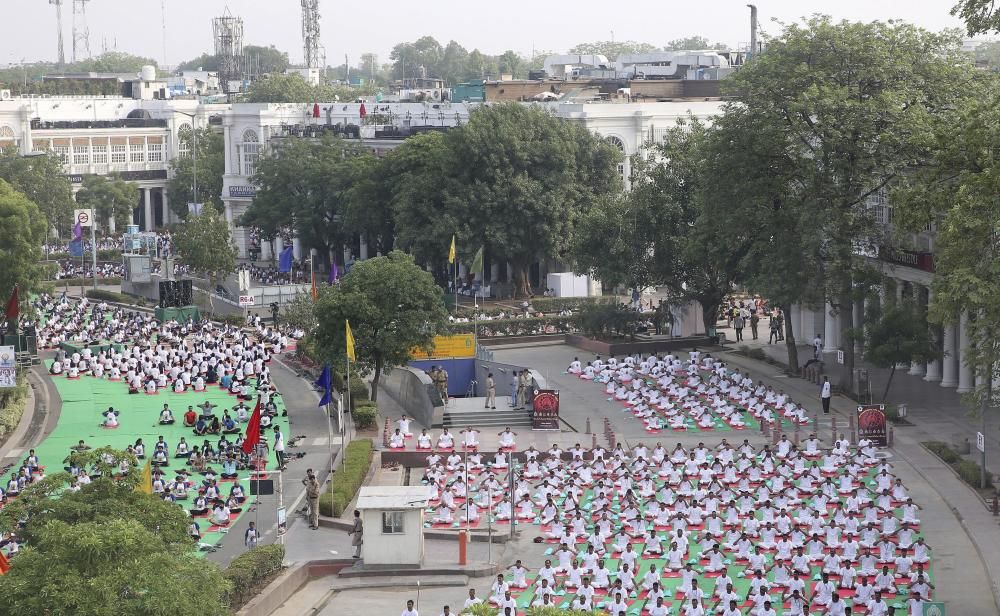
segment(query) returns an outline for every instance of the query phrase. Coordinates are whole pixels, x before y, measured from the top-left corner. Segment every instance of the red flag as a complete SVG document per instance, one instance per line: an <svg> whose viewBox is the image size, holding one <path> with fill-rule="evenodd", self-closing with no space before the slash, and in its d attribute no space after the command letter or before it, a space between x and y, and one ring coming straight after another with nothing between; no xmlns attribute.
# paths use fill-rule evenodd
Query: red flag
<svg viewBox="0 0 1000 616"><path fill-rule="evenodd" d="M360 118L365 118L367 114L366 108L364 103L362 101L359 111Z"/></svg>
<svg viewBox="0 0 1000 616"><path fill-rule="evenodd" d="M320 118L320 108L318 104L319 103L314 103L313 109L312 112L312 117L315 118Z"/></svg>
<svg viewBox="0 0 1000 616"><path fill-rule="evenodd" d="M15 285L6 306L5 313L5 318L8 320L15 320L19 315L19 294L17 285Z"/></svg>
<svg viewBox="0 0 1000 616"><path fill-rule="evenodd" d="M260 399L259 397L246 429L246 436L241 448L244 453L249 455L260 441Z"/></svg>
<svg viewBox="0 0 1000 616"><path fill-rule="evenodd" d="M5 575L11 568L9 561L2 551L0 553L0 575Z"/></svg>
<svg viewBox="0 0 1000 616"><path fill-rule="evenodd" d="M312 275L312 279L311 284L312 282L311 295L314 301L318 299L318 290L316 280L316 276L315 271Z"/></svg>

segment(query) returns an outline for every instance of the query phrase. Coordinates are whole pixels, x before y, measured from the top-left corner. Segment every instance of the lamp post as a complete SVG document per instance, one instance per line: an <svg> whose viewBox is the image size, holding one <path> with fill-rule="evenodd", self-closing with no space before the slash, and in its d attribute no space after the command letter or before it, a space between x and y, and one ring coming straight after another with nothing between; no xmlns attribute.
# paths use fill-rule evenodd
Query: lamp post
<svg viewBox="0 0 1000 616"><path fill-rule="evenodd" d="M192 203L198 204L197 167L198 152L197 129L197 114L189 113L179 111L174 112L188 117L192 119L192 163L193 167L192 186Z"/></svg>

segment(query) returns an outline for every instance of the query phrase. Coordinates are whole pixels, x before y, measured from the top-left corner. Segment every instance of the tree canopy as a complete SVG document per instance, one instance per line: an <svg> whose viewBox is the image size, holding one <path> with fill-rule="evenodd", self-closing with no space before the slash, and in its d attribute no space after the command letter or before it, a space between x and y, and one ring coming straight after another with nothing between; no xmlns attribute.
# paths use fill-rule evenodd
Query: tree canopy
<svg viewBox="0 0 1000 616"><path fill-rule="evenodd" d="M600 54L605 56L612 62L622 55L646 53L660 51L660 48L652 44L648 43L632 41L594 41L596 42L583 43L576 45L570 49L568 53L573 54Z"/></svg>
<svg viewBox="0 0 1000 616"><path fill-rule="evenodd" d="M59 157L50 153L34 156L21 156L17 151L5 150L0 155L0 178L9 183L15 190L24 194L40 209L50 228L62 233L67 233L70 229L74 204L71 185Z"/></svg>
<svg viewBox="0 0 1000 616"><path fill-rule="evenodd" d="M0 178L0 244L3 248L0 252L0 295L7 296L16 283L26 290L32 290L39 281L39 260L41 256L41 246L45 239L47 226L44 218L36 204L5 181Z"/></svg>
<svg viewBox="0 0 1000 616"><path fill-rule="evenodd" d="M242 102L255 103L313 103L319 101L353 100L365 92L358 89L342 85L333 85L325 84L313 85L306 81L299 73L274 73L255 80L242 96Z"/></svg>
<svg viewBox="0 0 1000 616"><path fill-rule="evenodd" d="M167 616L226 615L222 596L229 586L216 564L195 557L187 531L188 519L182 509L156 496L135 491L140 479L134 455L106 448L74 454L74 462L100 476L76 491L66 489L71 475L59 471L29 485L0 512L0 528L7 531L15 529L24 545L11 570L0 579L6 614L17 616L36 614L76 614L86 616L136 616L148 614ZM119 460L132 464L133 472L116 477Z"/></svg>
<svg viewBox="0 0 1000 616"><path fill-rule="evenodd" d="M669 51L694 50L705 50L709 49L718 50L727 50L728 46L723 43L718 43L710 44L709 39L705 37L696 35L670 40L664 46L664 50Z"/></svg>
<svg viewBox="0 0 1000 616"><path fill-rule="evenodd" d="M96 213L97 219L103 227L105 232L113 232L117 229L123 229L132 220L132 211L138 202L139 190L136 184L122 180L119 174L113 174L108 176L90 175L85 177L82 186L76 195L76 201L82 208L93 208Z"/></svg>
<svg viewBox="0 0 1000 616"><path fill-rule="evenodd" d="M446 315L441 289L436 285L432 276L414 263L413 258L399 251L393 251L386 255L357 262L338 284L323 289L315 306L318 325L315 339L324 357L341 365L345 356L346 332L345 322L349 320L356 343L357 361L363 372L372 374L372 399L376 400L381 373L391 368L407 364L414 348L430 350L434 336L444 331Z"/></svg>
<svg viewBox="0 0 1000 616"><path fill-rule="evenodd" d="M972 36L1000 31L1000 9L995 0L961 0L951 9L951 14L959 17L966 22L968 36Z"/></svg>
<svg viewBox="0 0 1000 616"><path fill-rule="evenodd" d="M171 209L182 218L188 215L188 203L194 202L193 181L195 161L192 157L197 156L197 179L198 201L223 212L222 198L223 178L225 171L225 147L224 138L221 133L210 128L198 128L196 138L193 130L184 130L179 134L179 138L190 154L174 157L170 162L173 173L168 186L168 192ZM193 146L197 139L197 149Z"/></svg>
<svg viewBox="0 0 1000 616"><path fill-rule="evenodd" d="M273 45L268 46L254 45L244 45L243 54L252 64L254 74L281 73L290 66L289 54L278 49ZM195 70L217 71L220 63L217 55L209 53L204 53L197 57L179 64L176 70L181 71Z"/></svg>
<svg viewBox="0 0 1000 616"><path fill-rule="evenodd" d="M237 249L232 240L227 220L213 208L203 208L201 215L190 216L177 229L173 235L179 257L196 272L206 274L211 284L236 270Z"/></svg>

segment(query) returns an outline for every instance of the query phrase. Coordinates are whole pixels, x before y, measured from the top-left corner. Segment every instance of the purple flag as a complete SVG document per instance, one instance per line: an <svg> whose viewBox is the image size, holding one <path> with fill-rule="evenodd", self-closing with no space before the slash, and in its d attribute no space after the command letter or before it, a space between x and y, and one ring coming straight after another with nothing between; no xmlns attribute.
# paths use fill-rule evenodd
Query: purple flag
<svg viewBox="0 0 1000 616"><path fill-rule="evenodd" d="M332 284L331 285L337 281L339 277L339 273L338 266L336 261L332 261L329 275L328 280L328 284Z"/></svg>
<svg viewBox="0 0 1000 616"><path fill-rule="evenodd" d="M77 221L73 228L73 235L72 240L80 240L82 237L82 229L81 225L79 221Z"/></svg>

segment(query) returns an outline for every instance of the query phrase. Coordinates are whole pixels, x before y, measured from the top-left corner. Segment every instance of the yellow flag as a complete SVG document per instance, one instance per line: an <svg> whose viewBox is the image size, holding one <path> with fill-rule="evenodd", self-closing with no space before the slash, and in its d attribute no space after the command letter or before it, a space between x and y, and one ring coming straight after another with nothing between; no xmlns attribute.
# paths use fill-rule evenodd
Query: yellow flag
<svg viewBox="0 0 1000 616"><path fill-rule="evenodd" d="M345 320L346 330L346 353L348 358L352 361L356 361L355 341L349 322Z"/></svg>
<svg viewBox="0 0 1000 616"><path fill-rule="evenodd" d="M136 487L136 491L148 494L153 494L152 483L152 478L151 461L148 459L142 471L140 484Z"/></svg>
<svg viewBox="0 0 1000 616"><path fill-rule="evenodd" d="M456 258L456 247L455 236L453 235L449 251L448 258L448 263L454 263Z"/></svg>

